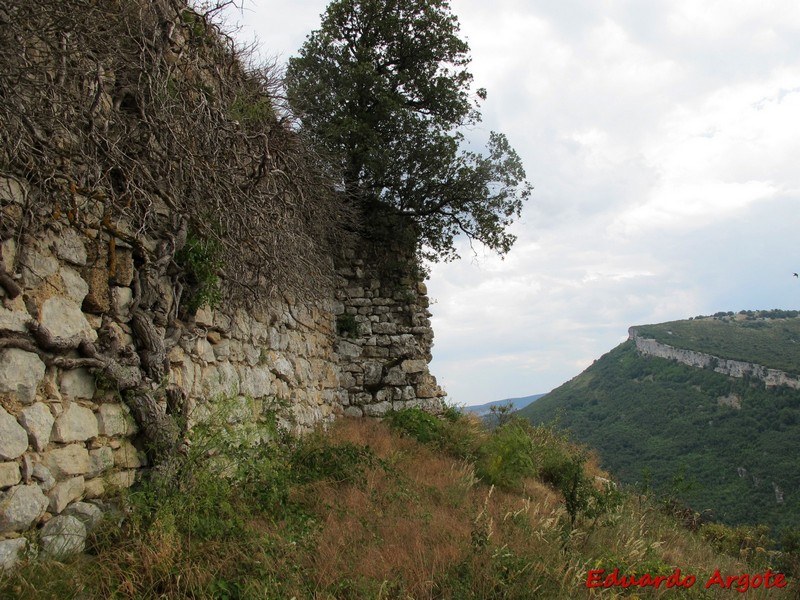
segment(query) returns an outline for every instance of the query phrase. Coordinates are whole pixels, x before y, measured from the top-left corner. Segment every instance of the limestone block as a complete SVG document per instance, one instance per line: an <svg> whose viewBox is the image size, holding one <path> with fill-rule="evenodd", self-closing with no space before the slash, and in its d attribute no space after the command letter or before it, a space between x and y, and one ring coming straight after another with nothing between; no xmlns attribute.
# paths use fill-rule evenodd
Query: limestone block
<svg viewBox="0 0 800 600"><path fill-rule="evenodd" d="M97 421L97 426L99 435L113 437L131 435L137 430L137 428L129 409L123 404L110 403L100 404L98 411L95 416Z"/></svg>
<svg viewBox="0 0 800 600"><path fill-rule="evenodd" d="M311 366L308 360L302 357L297 357L293 360L294 374L296 381L306 384L313 381L313 377L311 371Z"/></svg>
<svg viewBox="0 0 800 600"><path fill-rule="evenodd" d="M20 266L21 282L24 288L33 288L39 285L48 277L58 271L59 267L59 262L55 257L43 254L39 252L32 247L22 247L24 248L20 257Z"/></svg>
<svg viewBox="0 0 800 600"><path fill-rule="evenodd" d="M15 395L18 400L24 404L29 404L34 401L36 390L45 373L45 365L36 354L12 348L0 352L0 392L9 392Z"/></svg>
<svg viewBox="0 0 800 600"><path fill-rule="evenodd" d="M123 440L119 449L113 451L114 461L114 465L125 469L135 469L145 465L146 461L143 454L138 451L129 440Z"/></svg>
<svg viewBox="0 0 800 600"><path fill-rule="evenodd" d="M192 353L205 363L212 363L216 362L216 356L210 343L204 338L198 338L195 343Z"/></svg>
<svg viewBox="0 0 800 600"><path fill-rule="evenodd" d="M351 342L344 340L339 340L336 346L336 353L343 359L353 359L361 356L362 352L361 347Z"/></svg>
<svg viewBox="0 0 800 600"><path fill-rule="evenodd" d="M133 298L133 290L129 287L114 287L111 291L112 302L114 313L119 317L126 321L129 316L129 313Z"/></svg>
<svg viewBox="0 0 800 600"><path fill-rule="evenodd" d="M0 460L10 461L15 459L23 454L28 449L28 437L26 432L13 416L0 406Z"/></svg>
<svg viewBox="0 0 800 600"><path fill-rule="evenodd" d="M69 398L92 399L96 390L96 382L94 376L85 368L80 368L62 372L60 380L60 391L63 396Z"/></svg>
<svg viewBox="0 0 800 600"><path fill-rule="evenodd" d="M406 382L406 374L399 365L390 369L384 378L383 382L388 385L396 385L394 386L404 385Z"/></svg>
<svg viewBox="0 0 800 600"><path fill-rule="evenodd" d="M130 286L134 276L134 270L133 253L132 249L117 242L114 246L112 268L109 274L115 284L125 287Z"/></svg>
<svg viewBox="0 0 800 600"><path fill-rule="evenodd" d="M59 235L53 241L52 247L57 257L64 261L81 266L85 265L87 261L87 253L82 238L78 232L71 228L63 228Z"/></svg>
<svg viewBox="0 0 800 600"><path fill-rule="evenodd" d="M363 406L363 412L365 416L374 417L381 417L391 410L392 406L392 403L388 401L384 401L373 404L368 404Z"/></svg>
<svg viewBox="0 0 800 600"><path fill-rule="evenodd" d="M122 489L131 487L135 483L136 471L134 470L128 470L126 471L122 471L108 475L105 479L108 487L114 489Z"/></svg>
<svg viewBox="0 0 800 600"><path fill-rule="evenodd" d="M89 472L91 466L88 450L81 444L71 444L64 447L51 449L43 454L43 463L57 479L63 479L71 476L82 475Z"/></svg>
<svg viewBox="0 0 800 600"><path fill-rule="evenodd" d="M79 553L84 550L87 533L86 526L76 517L69 515L56 516L46 523L40 532L40 544L43 555L57 559L64 558L70 555Z"/></svg>
<svg viewBox="0 0 800 600"><path fill-rule="evenodd" d="M110 291L108 279L108 270L104 267L91 267L82 270L83 279L89 284L89 290L83 302L83 308L89 312L96 314L101 314L106 313L111 309L110 295Z"/></svg>
<svg viewBox="0 0 800 600"><path fill-rule="evenodd" d="M25 333L27 330L25 323L30 320L30 316L25 308L24 301L21 294L11 302L6 299L7 307L0 303L0 330L6 330Z"/></svg>
<svg viewBox="0 0 800 600"><path fill-rule="evenodd" d="M213 327L214 323L214 310L206 305L205 305L198 309L195 315L195 322L196 326L204 328L209 328Z"/></svg>
<svg viewBox="0 0 800 600"><path fill-rule="evenodd" d="M48 492L57 483L51 472L48 468L41 464L35 464L32 470L32 478L39 482L39 486L44 492Z"/></svg>
<svg viewBox="0 0 800 600"><path fill-rule="evenodd" d="M37 485L22 485L11 488L8 492L0 494L0 533L5 533L26 530L44 514L48 504L48 499Z"/></svg>
<svg viewBox="0 0 800 600"><path fill-rule="evenodd" d="M219 339L212 346L214 355L217 361L228 359L230 355L231 340L225 339ZM209 342L212 338L212 334L217 332L210 332L208 336Z"/></svg>
<svg viewBox="0 0 800 600"><path fill-rule="evenodd" d="M97 335L82 312L80 306L73 301L63 297L53 297L46 300L41 307L39 317L40 322L55 336L67 338L80 337L93 341L97 340Z"/></svg>
<svg viewBox="0 0 800 600"><path fill-rule="evenodd" d="M233 396L239 394L240 386L240 379L235 367L228 362L218 363L217 370L219 374L219 378L222 394L225 396Z"/></svg>
<svg viewBox="0 0 800 600"><path fill-rule="evenodd" d="M66 508L63 512L64 515L73 516L83 522L89 532L90 532L100 524L103 518L103 512L96 504L85 502L75 502Z"/></svg>
<svg viewBox="0 0 800 600"><path fill-rule="evenodd" d="M350 418L359 418L363 416L362 409L356 406L349 406L344 409L344 416Z"/></svg>
<svg viewBox="0 0 800 600"><path fill-rule="evenodd" d="M19 466L16 462L5 462L0 464L0 489L4 489L19 483L22 479Z"/></svg>
<svg viewBox="0 0 800 600"><path fill-rule="evenodd" d="M62 267L59 272L65 290L70 299L78 304L82 303L89 290L89 286L75 270L69 267Z"/></svg>
<svg viewBox="0 0 800 600"><path fill-rule="evenodd" d="M84 477L80 476L64 480L56 484L48 493L49 503L49 512L55 514L59 514L72 502L82 497L84 493L85 485Z"/></svg>
<svg viewBox="0 0 800 600"><path fill-rule="evenodd" d="M425 372L427 369L427 361L419 359L413 360L406 360L401 363L402 370L406 373L410 374L415 373Z"/></svg>
<svg viewBox="0 0 800 600"><path fill-rule="evenodd" d="M289 345L289 335L274 328L269 330L269 348L278 351L283 351L287 349Z"/></svg>
<svg viewBox="0 0 800 600"><path fill-rule="evenodd" d="M27 183L19 179L12 177L0 177L0 199L20 204L25 204L28 193L28 187Z"/></svg>
<svg viewBox="0 0 800 600"><path fill-rule="evenodd" d="M200 373L201 368L196 366L188 359L176 367L172 367L169 373L169 379L170 383L178 386L181 390L187 394L191 394L195 384L195 372Z"/></svg>
<svg viewBox="0 0 800 600"><path fill-rule="evenodd" d="M114 452L108 445L89 451L90 463L89 471L86 474L86 478L90 479L96 477L106 471L110 470L114 465Z"/></svg>
<svg viewBox="0 0 800 600"><path fill-rule="evenodd" d="M27 541L24 537L0 541L0 570L9 570L13 568L19 559L20 554L26 549Z"/></svg>
<svg viewBox="0 0 800 600"><path fill-rule="evenodd" d="M242 348L245 360L250 366L254 366L262 362L262 351L259 349L248 343L243 343Z"/></svg>
<svg viewBox="0 0 800 600"><path fill-rule="evenodd" d="M52 436L53 441L65 443L74 442L85 441L98 436L98 423L93 411L76 403L71 403L59 417L55 421Z"/></svg>
<svg viewBox="0 0 800 600"><path fill-rule="evenodd" d="M240 389L240 393L255 398L261 398L269 395L270 393L273 376L268 366L264 365L258 365L253 367L245 366L240 366L238 370L241 383Z"/></svg>
<svg viewBox="0 0 800 600"><path fill-rule="evenodd" d="M383 374L383 363L373 360L364 361L364 385L376 385L381 382L381 377Z"/></svg>
<svg viewBox="0 0 800 600"><path fill-rule="evenodd" d="M267 363L276 377L287 382L294 380L294 369L290 361L286 357L279 353L273 351L267 352Z"/></svg>
<svg viewBox="0 0 800 600"><path fill-rule="evenodd" d="M105 483L102 477L97 477L97 478L89 480L85 482L84 499L90 499L99 498L105 496Z"/></svg>

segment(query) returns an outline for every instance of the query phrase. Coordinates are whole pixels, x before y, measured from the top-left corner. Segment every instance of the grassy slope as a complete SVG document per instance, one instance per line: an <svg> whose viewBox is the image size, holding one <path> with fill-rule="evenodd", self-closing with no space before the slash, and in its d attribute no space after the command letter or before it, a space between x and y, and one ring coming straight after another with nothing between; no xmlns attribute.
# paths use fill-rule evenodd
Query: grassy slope
<svg viewBox="0 0 800 600"><path fill-rule="evenodd" d="M736 546L736 559L715 552L698 534L689 532L646 500L626 495L614 509L597 518L581 517L573 528L568 526L561 496L535 476L526 478L513 490L494 489L476 480L476 462L452 456L453 448L474 448L495 439L478 431L475 420L460 420L446 432L448 452L391 431L385 424L368 421L340 421L328 435L315 437L292 453L292 461L282 464L274 451L248 463L249 476L230 488L220 478L202 478L173 499L147 500L146 511L134 511L124 536L98 537L89 554L63 563L35 562L10 575L0 575L0 597L29 598L278 598L359 599L363 598L558 599L594 597L585 586L588 570L620 568L626 574L670 575L676 567L697 577L698 584L680 592L682 598L729 598L732 590L705 590L703 584L716 568L727 574L763 572L772 559L763 554L751 555L755 562L743 563ZM791 598L796 590L794 581L787 590L750 590L748 598ZM564 450L564 442L539 431L539 451L551 454ZM675 590L636 589L635 598L669 598ZM268 476L253 487L247 483L253 472ZM266 470L259 469L262 459L269 463ZM600 473L590 465L587 476Z"/></svg>
<svg viewBox="0 0 800 600"><path fill-rule="evenodd" d="M596 449L602 458L602 465L628 484L643 483L646 470L650 472L653 485L663 493L674 493L700 512L710 508L714 517L728 523L767 523L777 528L796 525L800 509L800 464L796 459L796 450L800 445L800 392L785 389L767 390L761 385L682 365L662 359L640 357L629 340L601 358L583 373L519 413L537 423L558 419L558 425L569 429L576 439ZM719 402L721 398L734 396L741 402L741 409ZM784 504L777 504L773 482L784 492ZM687 490L686 481L672 481L683 476L693 485ZM680 328L668 324L673 333Z"/></svg>

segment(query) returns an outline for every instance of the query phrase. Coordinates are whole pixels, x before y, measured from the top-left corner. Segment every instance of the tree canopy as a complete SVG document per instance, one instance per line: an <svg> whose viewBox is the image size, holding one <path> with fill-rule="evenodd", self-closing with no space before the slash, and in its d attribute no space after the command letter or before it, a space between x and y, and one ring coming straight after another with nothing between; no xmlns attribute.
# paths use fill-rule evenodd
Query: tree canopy
<svg viewBox="0 0 800 600"><path fill-rule="evenodd" d="M485 89L471 90L473 78L467 69L470 60L468 44L458 37L459 25L446 0L334 0L322 16L321 28L311 33L295 58L290 59L286 75L289 100L304 126L330 154L339 170L344 189L366 207L367 228L388 223L393 232L398 224L411 231L423 257L434 260L457 258L454 241L462 233L503 255L509 250L516 238L506 230L520 212L531 191L520 159L503 134L491 132L485 153L468 151L463 131L481 121L477 103L486 97Z"/></svg>

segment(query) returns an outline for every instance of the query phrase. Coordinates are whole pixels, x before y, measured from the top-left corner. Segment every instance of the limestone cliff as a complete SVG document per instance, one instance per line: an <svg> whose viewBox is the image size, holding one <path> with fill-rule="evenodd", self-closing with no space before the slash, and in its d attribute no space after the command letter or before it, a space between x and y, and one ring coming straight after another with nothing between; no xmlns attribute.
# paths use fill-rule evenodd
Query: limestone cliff
<svg viewBox="0 0 800 600"><path fill-rule="evenodd" d="M635 343L637 350L640 354L673 360L694 368L710 369L718 373L737 378L750 377L764 382L767 387L786 386L795 389L800 389L800 376L753 363L722 358L713 355L675 347L659 342L654 339L640 337L634 327L630 327L629 332L629 337Z"/></svg>

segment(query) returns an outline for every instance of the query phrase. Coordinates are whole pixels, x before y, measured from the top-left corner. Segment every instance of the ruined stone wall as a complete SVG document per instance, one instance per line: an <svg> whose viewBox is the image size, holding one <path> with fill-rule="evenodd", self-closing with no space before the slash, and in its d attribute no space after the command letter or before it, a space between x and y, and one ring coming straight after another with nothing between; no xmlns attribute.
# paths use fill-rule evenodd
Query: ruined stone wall
<svg viewBox="0 0 800 600"><path fill-rule="evenodd" d="M380 416L393 407L422 406L433 411L440 408L443 394L428 370L432 340L425 285L409 276L391 282L353 250L340 260L337 289L331 296L308 305L288 296L254 310L204 307L181 325L181 336L168 352L169 369L162 386L175 386L183 392L183 406L168 406L168 412L185 416L190 425L209 415L222 397L235 404L235 419L255 423L275 405L285 406L284 423L295 431L304 431L342 416ZM65 540L57 531L78 537L95 521L104 496L134 484L148 464L139 430L124 401L99 372L83 367L76 368L40 353L0 344L0 564L10 564L28 543L24 533L38 528L41 547L47 552L48 540ZM137 265L131 248L122 240L100 230L75 227L67 216L54 216L42 234L34 238L8 239L2 243L2 265L23 291L13 299L0 287L0 331L6 339L27 335L32 323L38 323L57 337L97 340L102 326L113 330L121 355L139 352L129 318ZM0 178L0 209L23 207L27 190L18 180ZM174 309L174 286L166 277L162 287L168 311Z"/></svg>
<svg viewBox="0 0 800 600"><path fill-rule="evenodd" d="M654 339L640 337L634 328L629 328L629 336L635 343L637 350L640 354L673 360L694 368L710 369L718 373L737 378L749 377L763 381L767 387L785 386L795 389L800 389L800 376L753 363L722 358L709 354L678 348L659 342Z"/></svg>

